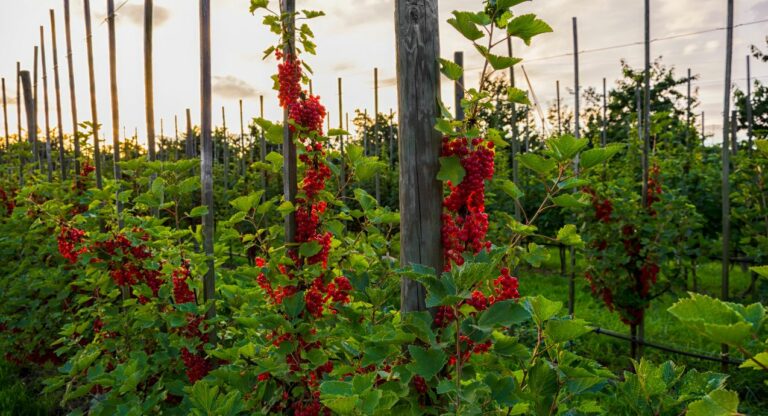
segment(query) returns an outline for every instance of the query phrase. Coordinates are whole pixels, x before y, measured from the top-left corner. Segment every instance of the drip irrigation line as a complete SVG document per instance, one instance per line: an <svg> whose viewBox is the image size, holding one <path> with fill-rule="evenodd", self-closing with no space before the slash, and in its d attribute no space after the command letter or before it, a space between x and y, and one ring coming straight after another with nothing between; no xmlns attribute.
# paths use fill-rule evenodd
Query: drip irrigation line
<svg viewBox="0 0 768 416"><path fill-rule="evenodd" d="M688 351L681 350L671 346L667 346L644 340L645 339L638 339L628 335L613 331L597 327L592 332L596 334L604 335L627 341L634 342L641 345L653 348L672 353L708 361L712 361L721 363L726 362L732 365L741 365L745 360L734 359L723 357L716 357L704 354Z"/></svg>

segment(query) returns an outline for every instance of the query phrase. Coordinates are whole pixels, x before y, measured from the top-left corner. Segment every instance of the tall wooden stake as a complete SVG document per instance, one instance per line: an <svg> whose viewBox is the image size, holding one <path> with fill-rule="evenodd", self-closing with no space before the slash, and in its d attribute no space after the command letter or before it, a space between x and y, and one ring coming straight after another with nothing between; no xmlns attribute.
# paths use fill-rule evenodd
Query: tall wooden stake
<svg viewBox="0 0 768 416"><path fill-rule="evenodd" d="M80 147L78 129L78 123L77 106L75 82L73 63L71 35L70 14L69 0L64 0L65 37L66 43L67 59L71 114L73 131L72 136L74 151L74 163L76 178L80 173L80 165L79 161L80 155Z"/></svg>
<svg viewBox="0 0 768 416"><path fill-rule="evenodd" d="M16 64L17 71L16 72L17 85L16 96L17 118L17 142L21 144L22 138L22 126L21 109L22 105L21 96L22 88L21 75L20 62L17 61Z"/></svg>
<svg viewBox="0 0 768 416"><path fill-rule="evenodd" d="M84 8L86 31L86 37L87 53L89 72L90 101L91 107L94 150L94 160L95 166L96 184L99 190L103 188L102 179L102 174L101 157L98 131L99 127L98 118L96 98L95 79L93 60L92 33L91 27L90 0L84 0Z"/></svg>
<svg viewBox="0 0 768 416"><path fill-rule="evenodd" d="M578 140L580 137L580 95L579 72L579 55L578 42L577 17L572 17L573 43L574 71L574 97L575 101L574 120L574 135ZM572 245L570 249L571 271L569 278L569 285L568 289L569 295L568 309L571 316L574 316L575 306L575 283L576 265L575 250ZM574 171L578 176L578 158L574 162Z"/></svg>
<svg viewBox="0 0 768 416"><path fill-rule="evenodd" d="M34 99L32 91L32 84L29 71L20 71L20 76L24 95L25 115L26 113L29 141L33 141L36 140L37 130L36 124ZM23 173L24 171L24 162L25 158L22 157L21 161L20 178L20 183L23 187L24 181Z"/></svg>
<svg viewBox="0 0 768 416"><path fill-rule="evenodd" d="M691 128L691 120L692 116L691 109L692 104L691 97L691 70L689 67L687 70L687 87L686 110L686 124L685 143L686 147L690 145L689 141L689 137Z"/></svg>
<svg viewBox="0 0 768 416"><path fill-rule="evenodd" d="M607 142L607 91L606 79L605 76L602 80L603 91L602 98L602 115L601 138L601 147L605 147Z"/></svg>
<svg viewBox="0 0 768 416"><path fill-rule="evenodd" d="M9 139L8 123L7 116L7 104L6 93L5 78L2 78L2 97L3 109L4 123L5 143L5 147L6 153L9 149L10 144Z"/></svg>
<svg viewBox="0 0 768 416"><path fill-rule="evenodd" d="M39 46L34 46L33 64L32 93L33 115L35 122L34 124L36 129L39 128L38 111L38 60ZM38 147L37 131L33 136L28 131L28 139L32 145L33 149L33 159L36 163L38 169L42 172L42 158L40 158L40 150Z"/></svg>
<svg viewBox="0 0 768 416"><path fill-rule="evenodd" d="M556 102L557 120L558 136L562 135L562 131L561 110L560 87L559 80L557 80L556 83Z"/></svg>
<svg viewBox="0 0 768 416"><path fill-rule="evenodd" d="M454 82L454 98L455 116L456 120L464 120L464 113L463 108L461 105L461 101L464 97L464 77L463 72L459 79ZM463 52L457 50L454 54L454 63L463 69L464 65L464 59Z"/></svg>
<svg viewBox="0 0 768 416"><path fill-rule="evenodd" d="M753 132L752 103L751 102L751 56L747 54L746 59L747 82L746 93L746 112L748 147L748 149L752 150Z"/></svg>
<svg viewBox="0 0 768 416"><path fill-rule="evenodd" d="M212 159L212 139L211 135L212 117L211 59L210 5L210 0L200 0L200 53L201 101L201 171L202 205L206 206L208 211L202 218L203 247L207 260L207 272L204 278L204 300L212 303L215 298L214 240L214 211ZM207 314L209 318L215 316L215 304L211 303Z"/></svg>
<svg viewBox="0 0 768 416"><path fill-rule="evenodd" d="M733 38L733 16L734 0L727 0L727 33L725 67L724 100L723 121L722 156L722 244L721 295L721 299L725 301L729 300L729 277L730 255L730 202L729 198L730 190L729 175L730 171L729 139L729 124L731 89L731 77ZM727 371L728 365L729 348L727 344L721 344L721 354L723 359L722 366L723 372Z"/></svg>
<svg viewBox="0 0 768 416"><path fill-rule="evenodd" d="M66 179L66 171L64 149L62 112L61 105L60 82L58 62L58 54L56 33L55 14L54 9L49 10L51 29L51 34L53 61L54 80L57 120L57 125L58 141L60 176L62 180Z"/></svg>
<svg viewBox="0 0 768 416"><path fill-rule="evenodd" d="M196 157L195 142L194 133L192 128L190 108L186 108L186 129L187 133L185 143L185 157L188 159Z"/></svg>
<svg viewBox="0 0 768 416"><path fill-rule="evenodd" d="M153 0L145 0L144 5L144 67L145 89L145 110L147 130L148 157L150 161L156 160L155 126L154 113L153 82Z"/></svg>
<svg viewBox="0 0 768 416"><path fill-rule="evenodd" d="M173 145L174 151L174 161L178 161L179 159L179 153L178 149L179 145L178 126L178 116L174 114L174 141Z"/></svg>
<svg viewBox="0 0 768 416"><path fill-rule="evenodd" d="M246 167L246 163L245 165L246 158L244 134L243 109L243 102L241 98L239 101L240 131L240 167L241 175L245 177Z"/></svg>
<svg viewBox="0 0 768 416"><path fill-rule="evenodd" d="M119 197L121 191L120 180L121 182L120 153L119 130L120 121L119 118L119 108L117 74L115 19L115 13L114 0L107 0L107 12L109 57L110 88L112 125L113 167L114 178L118 185L116 203L116 209L118 224L118 229L122 229L124 224L122 215L123 205ZM127 299L128 293L123 290L123 299Z"/></svg>
<svg viewBox="0 0 768 416"><path fill-rule="evenodd" d="M44 104L43 104L45 128L45 135L46 141L45 148L46 152L47 174L47 178L50 183L53 179L53 172L52 151L50 131L50 122L49 101L47 75L46 55L45 50L45 43L44 26L39 26L40 40L41 63L42 71L43 95Z"/></svg>
<svg viewBox="0 0 768 416"><path fill-rule="evenodd" d="M378 78L378 68L374 68L374 114L373 121L374 119L373 132L373 142L374 156L381 157L378 122L379 109ZM380 176L378 171L375 176L375 195L377 203L381 203Z"/></svg>
<svg viewBox="0 0 768 416"><path fill-rule="evenodd" d="M346 167L344 143L344 135L339 136L340 144L340 165L339 186L340 196L344 197L346 190ZM339 128L343 129L344 127L342 123L343 105L343 101L342 78L339 77L337 81L338 87L338 96L339 118Z"/></svg>
<svg viewBox="0 0 768 416"><path fill-rule="evenodd" d="M401 266L406 267L415 263L431 267L439 273L443 267L443 259L441 243L442 185L437 179L441 136L434 128L435 119L441 114L438 105L440 94L438 0L425 0L417 2L405 0L395 0L396 58L398 96L400 180L399 188L401 221L400 248ZM401 283L401 312L421 311L426 309L424 286L403 276Z"/></svg>
<svg viewBox="0 0 768 416"><path fill-rule="evenodd" d="M518 124L517 115L516 104L512 101L511 106L512 152L511 164L512 166L512 179L514 184L519 187L521 186L519 179L519 169L518 156L520 153L520 149L517 125ZM520 221L522 217L520 204L516 202L514 208L514 215L516 220ZM515 88L515 76L514 65L509 68L510 86ZM511 59L513 56L511 37L507 37L507 49L508 55Z"/></svg>
<svg viewBox="0 0 768 416"><path fill-rule="evenodd" d="M289 126L290 115L286 107L283 113L283 151L284 163L283 186L284 200L294 204L297 192L297 162L296 147ZM294 18L295 6L295 0L280 0L280 9L282 14L287 17L287 33L285 33L285 38L284 56L288 59L292 59L295 55L295 22ZM292 213L285 216L284 224L285 230L285 243L290 246L295 243L296 225L296 217Z"/></svg>
<svg viewBox="0 0 768 416"><path fill-rule="evenodd" d="M226 190L229 186L229 167L230 163L229 156L229 150L228 135L226 123L225 109L222 105L221 112L223 125L222 126L222 145L223 149L224 169L224 176L223 180Z"/></svg>

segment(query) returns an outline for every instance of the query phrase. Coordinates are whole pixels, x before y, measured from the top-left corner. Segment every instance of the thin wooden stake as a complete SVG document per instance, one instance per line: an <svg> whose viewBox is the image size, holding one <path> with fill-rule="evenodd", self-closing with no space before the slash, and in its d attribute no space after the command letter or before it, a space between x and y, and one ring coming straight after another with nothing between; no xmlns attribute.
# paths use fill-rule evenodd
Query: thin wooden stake
<svg viewBox="0 0 768 416"><path fill-rule="evenodd" d="M557 114L558 136L562 135L562 131L561 110L560 87L559 80L557 80L556 83L556 100Z"/></svg>
<svg viewBox="0 0 768 416"><path fill-rule="evenodd" d="M748 149L752 150L753 134L753 121L752 114L751 91L752 86L751 77L751 56L747 54L746 59L747 82L746 93L746 109Z"/></svg>
<svg viewBox="0 0 768 416"><path fill-rule="evenodd" d="M7 112L7 106L6 91L5 78L2 78L2 99L3 109L4 123L5 143L5 147L6 153L10 149L9 135L8 127Z"/></svg>
<svg viewBox="0 0 768 416"><path fill-rule="evenodd" d="M117 70L116 38L115 27L115 11L114 0L107 0L107 12L108 34L110 84L111 109L113 158L113 170L114 178L118 185L116 192L116 209L118 225L118 229L123 229L123 205L119 197L121 190L121 184L120 151L119 128L120 123L119 116L119 108ZM124 299L128 298L129 293L125 289L122 293Z"/></svg>
<svg viewBox="0 0 768 416"><path fill-rule="evenodd" d="M239 101L240 131L240 158L241 176L245 176L246 168L245 159L246 161L245 154L246 156L245 149L244 133L243 110L243 102L241 98Z"/></svg>
<svg viewBox="0 0 768 416"><path fill-rule="evenodd" d="M156 161L156 150L155 131L153 85L153 0L145 0L144 5L144 68L145 90L145 110L147 129L148 157L150 161Z"/></svg>
<svg viewBox="0 0 768 416"><path fill-rule="evenodd" d="M574 135L578 140L580 137L580 95L579 72L579 56L578 41L577 18L573 16L572 20L573 40L574 74L575 102L574 119ZM572 245L570 248L571 271L569 279L568 295L569 299L568 306L569 315L573 316L575 312L575 282L576 266L575 249ZM573 161L575 174L578 175L578 158Z"/></svg>
<svg viewBox="0 0 768 416"><path fill-rule="evenodd" d="M98 189L103 189L102 176L101 156L98 132L99 127L96 98L95 78L93 60L92 32L91 27L90 0L84 0L84 9L86 32L86 39L89 74L90 100L91 107L93 136L96 183Z"/></svg>
<svg viewBox="0 0 768 416"><path fill-rule="evenodd" d="M462 71L461 76L454 83L454 98L455 116L456 120L464 120L464 113L463 108L461 105L461 101L464 97L464 76ZM463 69L464 65L464 57L462 51L455 51L454 54L454 63Z"/></svg>
<svg viewBox="0 0 768 416"><path fill-rule="evenodd" d="M222 126L222 139L224 172L224 176L223 180L226 190L229 186L229 167L230 163L229 156L229 146L227 134L226 118L225 113L225 109L222 105L221 112L223 125Z"/></svg>
<svg viewBox="0 0 768 416"><path fill-rule="evenodd" d="M45 48L44 26L39 26L40 40L40 44L42 75L43 91L45 132L44 132L46 140L45 148L46 152L47 174L47 178L50 183L53 179L52 145L51 147L50 124L49 101L47 75L47 70Z"/></svg>
<svg viewBox="0 0 768 416"><path fill-rule="evenodd" d="M186 126L187 134L185 142L185 155L187 159L196 157L194 133L192 127L190 110L188 107L186 110Z"/></svg>
<svg viewBox="0 0 768 416"><path fill-rule="evenodd" d="M691 97L691 70L689 67L687 70L687 85L686 108L686 125L685 142L686 146L689 146L689 138L691 127L691 120L692 116L691 109L692 104Z"/></svg>
<svg viewBox="0 0 768 416"><path fill-rule="evenodd" d="M346 168L344 136L339 136L340 144L340 163L339 186L340 195L343 199L346 191ZM343 107L343 100L342 79L340 76L337 81L338 89L339 124L339 128L343 129L342 121Z"/></svg>
<svg viewBox="0 0 768 416"><path fill-rule="evenodd" d="M374 115L373 119L374 123L373 128L373 142L374 156L381 157L379 138L378 121L379 109L378 78L378 68L374 68ZM378 172L375 173L375 196L377 203L381 204L380 176Z"/></svg>
<svg viewBox="0 0 768 416"><path fill-rule="evenodd" d="M66 42L68 74L69 82L70 104L72 122L73 136L75 176L80 175L80 165L79 161L80 155L80 146L78 130L79 126L78 121L76 93L73 60L71 36L70 13L69 0L64 0L65 37Z"/></svg>
<svg viewBox="0 0 768 416"><path fill-rule="evenodd" d="M722 242L721 299L725 301L729 300L729 277L730 255L730 189L729 176L730 172L729 137L729 124L731 89L731 76L733 41L733 16L734 0L727 0L727 29L724 90L723 128L722 149L722 181L721 185L722 193ZM722 370L726 373L728 366L729 348L727 344L721 344Z"/></svg>
<svg viewBox="0 0 768 416"><path fill-rule="evenodd" d="M209 210L202 218L203 248L207 261L207 271L204 278L204 286L203 293L205 302L211 302L206 316L210 319L215 316L215 280L214 257L214 210L213 181L212 136L211 138L212 112L211 64L210 0L200 0L200 56L201 96L201 169L202 204Z"/></svg>
<svg viewBox="0 0 768 416"><path fill-rule="evenodd" d="M602 82L603 89L602 100L602 115L601 138L601 147L605 147L607 143L607 88L606 79L607 78L603 77Z"/></svg>
<svg viewBox="0 0 768 416"><path fill-rule="evenodd" d="M17 93L16 97L17 117L17 143L22 143L22 126L21 109L22 105L21 96L22 88L20 62L17 61L16 64L17 72L16 70L17 80Z"/></svg>
<svg viewBox="0 0 768 416"><path fill-rule="evenodd" d="M36 129L39 128L38 113L38 60L39 46L34 46L33 65L33 76L32 80L33 84L32 96L33 96L33 115L35 122L34 124ZM42 171L42 158L40 158L40 152L38 146L38 136L36 130L34 135L31 135L28 131L28 139L32 145L33 151L33 158L39 170Z"/></svg>
<svg viewBox="0 0 768 416"><path fill-rule="evenodd" d="M178 148L179 144L178 127L178 116L174 114L174 141L173 145L174 151L174 161L178 161L179 159L179 153Z"/></svg>
<svg viewBox="0 0 768 416"><path fill-rule="evenodd" d="M61 180L65 180L67 170L65 165L64 144L64 139L61 103L60 82L58 62L58 54L56 33L55 14L54 9L49 10L51 29L51 34L53 61L54 81L55 97L56 103L57 125L60 175Z"/></svg>
<svg viewBox="0 0 768 416"><path fill-rule="evenodd" d="M23 70L25 71L20 71L20 75L24 97L25 113L26 113L29 141L33 141L36 140L37 130L36 122L35 118L34 99L32 92L32 85L29 71ZM24 170L24 164L25 158L21 157L20 180L20 185L24 186L24 178L23 174Z"/></svg>

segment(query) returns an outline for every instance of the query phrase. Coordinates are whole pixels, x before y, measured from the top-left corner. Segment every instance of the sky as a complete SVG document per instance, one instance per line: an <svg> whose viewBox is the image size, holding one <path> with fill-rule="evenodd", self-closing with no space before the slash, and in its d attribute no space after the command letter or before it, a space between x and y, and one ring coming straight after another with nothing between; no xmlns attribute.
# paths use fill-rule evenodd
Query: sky
<svg viewBox="0 0 768 416"><path fill-rule="evenodd" d="M317 56L304 57L314 70L313 87L329 111L333 127L338 127L337 77L343 78L344 112L353 113L354 109L373 109L373 68L379 68L379 111L396 110L394 0L297 0L297 9L324 10L326 16L310 21L318 45ZM517 14L534 13L551 25L555 32L535 37L530 47L515 39L513 47L516 56L521 57L532 88L544 110L555 101L555 83L559 79L564 103L573 108L573 57L564 55L573 53L572 16L578 19L579 50L586 51L643 41L643 0L533 0L516 7ZM262 51L278 40L261 22L261 16L248 13L249 0L211 0L212 28L213 117L215 125L222 125L222 106L225 110L228 129L239 130L238 100L243 100L245 122L259 115L259 96L264 95L265 117L277 120L282 117L270 76L276 72L274 59L262 60ZM160 134L162 119L165 137L174 135L174 116L179 116L179 130L184 131L184 110L190 107L194 125L200 122L198 0L154 0L154 70L156 134ZM68 89L62 0L0 0L0 76L6 79L9 131L16 131L16 62L20 60L22 69L32 69L33 47L39 44L39 25L45 26L52 126L56 126L48 9L55 9L62 96L63 125L66 132L72 132ZM702 104L695 112L705 111L709 143L720 140L724 93L725 29L652 42L650 54L683 75L688 67L699 77L693 84ZM117 68L121 132L124 127L129 137L136 128L141 141L146 134L143 58L143 0L116 0ZM651 38L662 38L724 27L726 23L726 0L651 0ZM106 0L91 1L98 115L102 126L102 138L111 141L111 115L107 39ZM643 46L627 46L580 54L580 84L601 89L603 76L607 78L609 89L621 74L620 61L623 57L635 69L643 66ZM451 59L454 51L464 51L467 85L477 84L482 60L472 46L446 22L452 10L480 10L481 0L439 0L441 57ZM83 0L71 0L73 56L79 120L90 120ZM733 83L744 90L746 82L746 59L751 43L767 49L768 21L734 28ZM735 25L768 19L768 0L735 0ZM768 83L768 64L752 61L752 77ZM452 103L453 84L445 78L441 81L443 102ZM39 126L44 126L41 87ZM525 80L518 68L518 85ZM277 0L269 1L277 9Z"/></svg>

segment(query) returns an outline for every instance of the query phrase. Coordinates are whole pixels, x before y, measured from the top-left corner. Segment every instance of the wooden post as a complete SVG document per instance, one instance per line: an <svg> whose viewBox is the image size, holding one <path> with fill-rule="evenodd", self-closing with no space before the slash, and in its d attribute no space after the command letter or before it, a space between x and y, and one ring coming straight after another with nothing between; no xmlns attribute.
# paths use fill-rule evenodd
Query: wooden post
<svg viewBox="0 0 768 416"><path fill-rule="evenodd" d="M602 115L601 138L601 147L605 147L607 142L607 92L606 79L607 78L603 77L602 82L603 89L602 100Z"/></svg>
<svg viewBox="0 0 768 416"><path fill-rule="evenodd" d="M166 140L164 134L164 120L161 116L160 121L160 133L159 140L156 141L157 147L157 151L158 159L167 161L168 157L167 156L167 149Z"/></svg>
<svg viewBox="0 0 768 416"><path fill-rule="evenodd" d="M573 16L572 20L573 40L574 74L574 97L575 101L574 120L574 135L578 140L580 137L580 95L579 72L579 61L577 18ZM570 248L571 271L568 290L569 295L569 300L568 305L569 315L574 316L575 310L575 282L576 266L575 249L572 245ZM578 159L574 159L574 171L578 176Z"/></svg>
<svg viewBox="0 0 768 416"><path fill-rule="evenodd" d="M222 126L222 141L224 165L224 176L223 180L226 190L229 186L229 166L230 162L229 157L229 147L227 133L226 119L225 114L225 109L222 105L221 112L223 125Z"/></svg>
<svg viewBox="0 0 768 416"><path fill-rule="evenodd" d="M32 92L33 116L35 121L34 125L36 129L39 127L38 114L38 58L39 46L34 46L33 65ZM42 171L42 161L39 150L38 145L37 130L33 136L28 131L28 139L32 145L33 151L33 159L36 163L38 169Z"/></svg>
<svg viewBox="0 0 768 416"><path fill-rule="evenodd" d="M77 106L75 82L73 63L71 35L70 14L69 0L64 0L65 37L66 41L67 60L69 84L70 102L73 134L74 160L75 174L79 176L80 170L80 165L79 161L80 153L80 147L78 131L78 123Z"/></svg>
<svg viewBox="0 0 768 416"><path fill-rule="evenodd" d="M31 136L31 139L36 139L37 129L35 124L34 109L34 99L32 93L32 89L30 75L29 71L19 71L23 91L24 98L25 112L27 120L28 135ZM24 170L25 158L21 156L20 177L20 185L24 186Z"/></svg>
<svg viewBox="0 0 768 416"><path fill-rule="evenodd" d="M730 202L729 198L730 190L729 175L730 171L729 139L729 124L731 89L731 78L733 35L733 16L734 0L727 0L727 29L725 71L724 96L723 125L722 152L722 221L722 254L721 285L721 299L726 302L729 298L729 277L730 255ZM727 371L728 365L729 349L727 344L721 344L722 370Z"/></svg>
<svg viewBox="0 0 768 416"><path fill-rule="evenodd" d="M265 162L267 151L265 135L264 130L260 129L259 143L260 159L261 162ZM261 182L264 193L262 197L262 202L266 201L267 193L267 175L266 171L262 170L261 177ZM263 118L264 116L264 98L262 94L260 97L260 117Z"/></svg>
<svg viewBox="0 0 768 416"><path fill-rule="evenodd" d="M530 107L526 106L525 109L525 123L524 138L523 143L522 152L529 152L530 132Z"/></svg>
<svg viewBox="0 0 768 416"><path fill-rule="evenodd" d="M116 192L118 197L122 189L120 185L121 178L120 157L119 127L120 123L119 116L119 108L117 76L116 44L115 21L115 11L114 0L107 0L107 12L108 34L110 86L112 124L113 166L114 179L118 184L118 188ZM123 205L119 198L116 198L116 210L119 230L123 229L123 219L122 215ZM123 291L123 299L127 299L128 295L128 291Z"/></svg>
<svg viewBox="0 0 768 416"><path fill-rule="evenodd" d="M150 161L156 161L155 125L154 116L153 79L153 0L145 0L144 5L144 67L145 89L145 110L147 129L148 157Z"/></svg>
<svg viewBox="0 0 768 416"><path fill-rule="evenodd" d="M340 164L339 187L339 192L342 198L344 197L346 190L346 166L344 144L344 135L339 136L340 144ZM338 89L339 124L339 129L345 129L342 123L343 107L343 101L342 78L339 77L337 81Z"/></svg>
<svg viewBox="0 0 768 416"><path fill-rule="evenodd" d="M686 115L686 122L685 145L689 147L689 138L691 126L691 117L692 119L691 108L692 104L691 97L691 70L689 67L687 70L687 82Z"/></svg>
<svg viewBox="0 0 768 416"><path fill-rule="evenodd" d="M511 163L512 171L512 178L513 182L516 186L521 187L519 176L519 170L518 155L520 154L520 150L517 126L518 125L516 104L512 101L511 106L511 113L512 153ZM521 221L522 217L520 205L516 201L514 208L514 216L517 221ZM515 88L515 76L514 65L509 68L510 86ZM507 37L507 47L508 55L511 59L513 56L511 37Z"/></svg>
<svg viewBox="0 0 768 416"><path fill-rule="evenodd" d="M297 192L297 162L296 147L289 125L290 116L287 108L284 108L283 115L283 147L284 165L283 186L284 200L294 204ZM280 0L280 8L281 12L286 19L287 33L285 33L285 38L284 56L288 59L295 59L295 20L294 16L295 8L295 0ZM284 218L285 236L285 243L290 246L295 243L296 225L295 215L289 214Z"/></svg>
<svg viewBox="0 0 768 416"><path fill-rule="evenodd" d="M746 103L745 101L746 109L747 132L748 144L748 149L752 150L753 132L752 105L751 100L751 56L747 54L746 59L747 82L746 93Z"/></svg>
<svg viewBox="0 0 768 416"><path fill-rule="evenodd" d="M97 188L102 190L102 173L101 158L98 131L98 118L96 98L95 79L93 60L92 33L91 27L90 0L84 0L84 8L86 32L86 37L87 53L89 72L90 102L91 106L94 150L94 158L96 181Z"/></svg>
<svg viewBox="0 0 768 416"><path fill-rule="evenodd" d="M58 63L58 53L56 36L55 13L53 9L49 10L51 29L51 35L53 59L54 83L56 105L57 121L58 144L59 150L59 163L61 179L62 180L66 179L66 169L64 155L63 128L61 104L60 81Z"/></svg>
<svg viewBox="0 0 768 416"><path fill-rule="evenodd" d="M51 147L50 124L49 101L47 77L47 68L46 61L44 27L40 25L39 29L40 37L41 65L42 69L43 97L44 103L43 107L44 113L46 145L45 143L47 170L47 178L50 183L53 179L52 145Z"/></svg>
<svg viewBox="0 0 768 416"><path fill-rule="evenodd" d="M4 123L5 143L5 147L6 153L9 149L10 144L9 141L9 133L8 129L7 110L6 87L5 82L5 78L2 78L2 99L3 109ZM19 105L19 103L16 104Z"/></svg>
<svg viewBox="0 0 768 416"><path fill-rule="evenodd" d="M456 120L464 120L464 113L463 108L461 105L461 101L464 97L464 77L463 72L459 79L454 82L454 96L455 116ZM464 65L463 60L464 62L463 52L457 50L454 54L454 63L463 69Z"/></svg>
<svg viewBox="0 0 768 416"><path fill-rule="evenodd" d="M737 132L738 130L738 121L736 117L736 110L732 111L730 127L731 129L731 153L732 156L737 154L738 148Z"/></svg>
<svg viewBox="0 0 768 416"><path fill-rule="evenodd" d="M245 159L246 161L245 154L246 156L245 149L244 133L243 112L243 102L241 98L239 101L240 129L240 160L241 176L245 176L246 168Z"/></svg>
<svg viewBox="0 0 768 416"><path fill-rule="evenodd" d="M174 114L174 141L173 145L174 151L174 161L178 161L179 159L178 144L179 146L178 129L178 116Z"/></svg>
<svg viewBox="0 0 768 416"><path fill-rule="evenodd" d="M701 115L701 130L702 140L702 144L703 146L706 138L705 129L705 114L702 110Z"/></svg>
<svg viewBox="0 0 768 416"><path fill-rule="evenodd" d="M562 135L561 109L560 88L559 80L557 80L556 83L556 96L557 118L557 126L558 136Z"/></svg>
<svg viewBox="0 0 768 416"><path fill-rule="evenodd" d="M381 157L379 138L378 119L379 112L378 99L379 98L378 91L378 68L374 68L374 114L373 121L374 119L373 132L373 142L374 156ZM378 171L375 176L375 196L377 203L381 203L380 176Z"/></svg>
<svg viewBox="0 0 768 416"><path fill-rule="evenodd" d="M388 136L389 144L389 160L390 168L393 169L395 164L394 151L394 146L395 140L393 127L394 119L394 114L392 109L390 109L390 118L388 128L389 126L389 132Z"/></svg>
<svg viewBox="0 0 768 416"><path fill-rule="evenodd" d="M649 174L650 144L651 121L650 114L650 73L651 69L650 52L650 0L645 0L644 17L644 102L643 115L644 119L643 126L644 130L643 137L643 173L642 200L644 208L648 209L650 204L647 197ZM640 316L637 331L636 355L634 357L637 361L643 355L643 346L645 323L644 314ZM637 286L640 291L642 287L642 284L638 278Z"/></svg>
<svg viewBox="0 0 768 416"><path fill-rule="evenodd" d="M431 267L439 274L443 268L443 258L441 242L442 185L437 179L441 141L441 134L434 129L435 120L441 114L438 105L440 94L438 0L395 0L396 58L398 98L399 136L400 209L401 217L400 251L401 265L407 267L415 263ZM419 283L404 277L401 282L401 312L425 310L425 289Z"/></svg>
<svg viewBox="0 0 768 416"><path fill-rule="evenodd" d="M208 208L208 212L202 217L203 246L207 261L207 271L204 278L204 287L203 292L205 302L212 302L215 298L214 242L214 216L212 144L211 129L212 121L211 56L210 7L210 0L200 0L200 51L201 101L201 172L202 204ZM207 312L207 318L215 317L215 304L211 303L210 308Z"/></svg>
<svg viewBox="0 0 768 416"><path fill-rule="evenodd" d="M17 71L16 72L17 78L17 93L16 97L17 117L17 142L20 143L22 142L22 126L21 109L22 105L21 96L22 87L21 76L20 62L17 61L16 64Z"/></svg>
<svg viewBox="0 0 768 416"><path fill-rule="evenodd" d="M196 157L195 150L195 141L192 126L191 119L190 110L188 107L186 110L186 126L187 134L185 142L185 155L187 159Z"/></svg>
<svg viewBox="0 0 768 416"><path fill-rule="evenodd" d="M363 139L364 155L367 156L369 155L369 147L368 128L367 124L368 122L368 118L367 109L364 110L363 132Z"/></svg>

